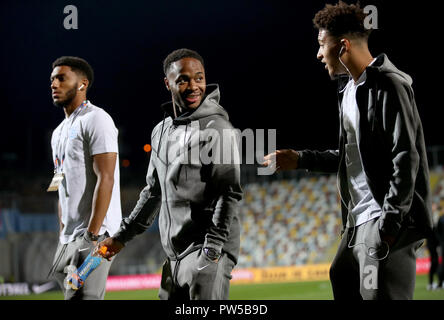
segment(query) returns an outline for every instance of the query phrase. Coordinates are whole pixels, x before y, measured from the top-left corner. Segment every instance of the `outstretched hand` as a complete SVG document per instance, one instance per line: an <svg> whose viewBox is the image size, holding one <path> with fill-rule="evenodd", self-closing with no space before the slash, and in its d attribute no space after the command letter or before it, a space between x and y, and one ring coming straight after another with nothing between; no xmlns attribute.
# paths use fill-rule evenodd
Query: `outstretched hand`
<svg viewBox="0 0 444 320"><path fill-rule="evenodd" d="M299 154L295 150L289 149L284 149L280 150L276 150L276 152L271 153L265 156L264 159L263 165L271 168L275 167L276 171L280 171L297 169L298 167Z"/></svg>

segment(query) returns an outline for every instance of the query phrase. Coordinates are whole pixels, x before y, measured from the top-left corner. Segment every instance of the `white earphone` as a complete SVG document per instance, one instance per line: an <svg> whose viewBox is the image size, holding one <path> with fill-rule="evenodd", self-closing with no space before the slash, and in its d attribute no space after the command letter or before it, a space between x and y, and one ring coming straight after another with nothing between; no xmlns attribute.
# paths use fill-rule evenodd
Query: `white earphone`
<svg viewBox="0 0 444 320"><path fill-rule="evenodd" d="M351 76L351 74L349 70L345 64L343 62L341 58L341 55L345 47L345 45L342 45L338 55L338 58L340 62L346 70L349 75Z"/></svg>
<svg viewBox="0 0 444 320"><path fill-rule="evenodd" d="M84 84L82 84L78 89L79 91L84 88Z"/></svg>

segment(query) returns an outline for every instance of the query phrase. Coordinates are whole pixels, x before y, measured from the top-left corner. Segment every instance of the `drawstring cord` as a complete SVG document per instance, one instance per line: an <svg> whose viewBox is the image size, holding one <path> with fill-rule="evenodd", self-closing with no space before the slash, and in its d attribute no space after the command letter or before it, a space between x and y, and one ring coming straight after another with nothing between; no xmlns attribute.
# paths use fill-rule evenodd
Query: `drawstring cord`
<svg viewBox="0 0 444 320"><path fill-rule="evenodd" d="M157 154L160 155L161 140L162 140L164 126L166 115L168 113L164 112L164 116L163 118L161 130L161 134L159 139Z"/></svg>

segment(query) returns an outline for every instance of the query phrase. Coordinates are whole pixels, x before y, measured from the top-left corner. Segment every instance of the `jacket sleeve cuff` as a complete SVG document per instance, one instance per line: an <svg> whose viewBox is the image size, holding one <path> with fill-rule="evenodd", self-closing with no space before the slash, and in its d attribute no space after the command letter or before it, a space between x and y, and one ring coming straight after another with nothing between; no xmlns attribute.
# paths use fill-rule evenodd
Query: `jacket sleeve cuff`
<svg viewBox="0 0 444 320"><path fill-rule="evenodd" d="M383 234L388 235L395 237L399 232L401 228L401 223L397 222L392 219L386 218L381 217L379 221L379 229Z"/></svg>
<svg viewBox="0 0 444 320"><path fill-rule="evenodd" d="M124 245L125 246L128 241L126 240L124 236L123 237L121 232L120 234L119 232L117 233L112 237L113 239L118 241Z"/></svg>
<svg viewBox="0 0 444 320"><path fill-rule="evenodd" d="M310 171L309 167L310 165L310 159L306 159L309 158L309 157L306 152L302 151L296 151L298 154L299 155L297 168L300 169L305 169L306 171Z"/></svg>
<svg viewBox="0 0 444 320"><path fill-rule="evenodd" d="M206 248L212 248L216 250L217 252L221 253L224 244L222 242L206 237L203 247Z"/></svg>
<svg viewBox="0 0 444 320"><path fill-rule="evenodd" d="M130 231L129 233L128 227L129 223L128 218L124 218L121 223L121 225L118 231L113 235L113 239L117 240L118 241L124 245L131 240L134 236Z"/></svg>

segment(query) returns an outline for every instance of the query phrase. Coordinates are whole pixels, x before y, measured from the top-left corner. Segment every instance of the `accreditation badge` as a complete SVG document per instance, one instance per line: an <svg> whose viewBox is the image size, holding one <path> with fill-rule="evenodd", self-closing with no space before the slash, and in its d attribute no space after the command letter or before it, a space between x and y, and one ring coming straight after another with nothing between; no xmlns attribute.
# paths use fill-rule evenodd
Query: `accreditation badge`
<svg viewBox="0 0 444 320"><path fill-rule="evenodd" d="M56 191L58 190L59 186L63 180L64 178L64 173L55 173L49 186L47 190L47 192Z"/></svg>

